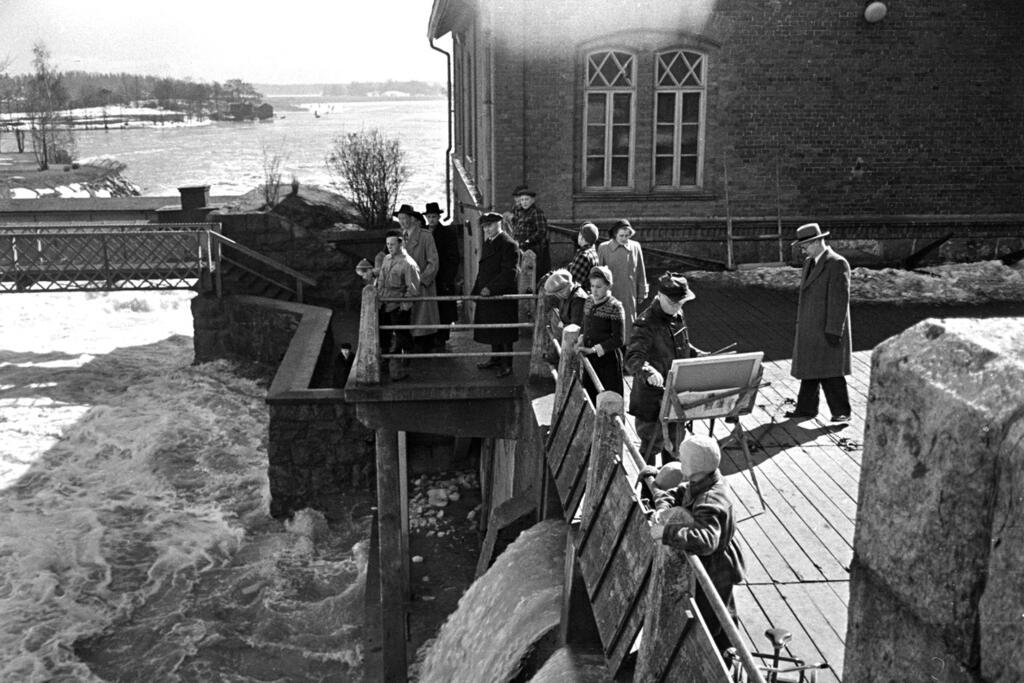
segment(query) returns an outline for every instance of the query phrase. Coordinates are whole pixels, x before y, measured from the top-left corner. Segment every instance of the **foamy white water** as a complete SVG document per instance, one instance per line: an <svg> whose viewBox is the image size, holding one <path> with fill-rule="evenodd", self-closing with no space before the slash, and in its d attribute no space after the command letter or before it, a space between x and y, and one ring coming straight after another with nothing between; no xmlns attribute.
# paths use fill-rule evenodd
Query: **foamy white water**
<svg viewBox="0 0 1024 683"><path fill-rule="evenodd" d="M192 367L190 293L124 293L110 294L20 294L0 296L0 680L306 681L359 679L359 631L368 521L357 518L330 531L320 515L305 511L289 525L268 518L265 387L236 375L227 361Z"/></svg>

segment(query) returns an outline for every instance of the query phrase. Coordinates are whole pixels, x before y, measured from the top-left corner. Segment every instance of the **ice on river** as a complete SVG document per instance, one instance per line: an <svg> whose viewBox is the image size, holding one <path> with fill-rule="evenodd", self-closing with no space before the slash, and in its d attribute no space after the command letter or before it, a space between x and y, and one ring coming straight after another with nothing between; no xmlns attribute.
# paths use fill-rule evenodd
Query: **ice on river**
<svg viewBox="0 0 1024 683"><path fill-rule="evenodd" d="M360 519L330 529L319 514L304 510L288 525L268 518L265 387L235 374L227 361L193 366L189 292L95 294L12 294L0 298L0 680L346 680L360 677L359 637L368 521Z"/></svg>

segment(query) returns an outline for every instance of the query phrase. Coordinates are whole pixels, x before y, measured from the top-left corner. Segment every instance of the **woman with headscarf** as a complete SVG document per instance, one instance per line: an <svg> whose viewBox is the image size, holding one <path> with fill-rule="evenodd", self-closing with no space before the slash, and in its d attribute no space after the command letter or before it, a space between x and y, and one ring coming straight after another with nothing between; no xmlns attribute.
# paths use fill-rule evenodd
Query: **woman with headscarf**
<svg viewBox="0 0 1024 683"><path fill-rule="evenodd" d="M631 239L636 233L628 220L622 219L614 224L609 232L610 239L597 247L598 263L609 268L614 279L611 294L621 303L624 313L624 341L630 338L633 323L637 316L639 305L648 296L648 287L642 250L639 243Z"/></svg>
<svg viewBox="0 0 1024 683"><path fill-rule="evenodd" d="M624 313L622 304L609 293L614 281L610 269L605 266L595 266L589 273L591 292L584 306L583 330L577 351L589 360L604 390L623 394L622 368L624 339L623 335ZM597 392L588 374L584 374L583 385L595 403Z"/></svg>

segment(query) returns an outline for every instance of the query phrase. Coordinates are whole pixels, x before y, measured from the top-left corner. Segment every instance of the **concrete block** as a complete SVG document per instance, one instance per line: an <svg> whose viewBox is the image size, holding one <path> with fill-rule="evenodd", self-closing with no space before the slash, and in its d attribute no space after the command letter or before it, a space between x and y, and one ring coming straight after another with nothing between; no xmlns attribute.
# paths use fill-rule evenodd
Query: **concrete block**
<svg viewBox="0 0 1024 683"><path fill-rule="evenodd" d="M847 667L873 660L886 642L920 636L924 632L940 639L948 661L958 662L974 673L988 656L979 645L979 629L1005 644L1002 666L1011 660L1024 642L1019 626L1020 608L1012 630L985 623L980 612L982 601L996 614L1005 613L1021 593L1021 574L1012 561L1024 551L1020 530L1012 524L994 531L993 520L1000 504L1002 519L1009 519L1024 489L1016 482L1003 481L1022 457L1020 438L1009 438L1019 427L1024 399L1024 321L1015 319L926 321L878 346L874 352L854 546L856 562L868 571L852 576ZM871 616L871 585L894 596L892 608L901 618L880 621ZM863 670L865 680L888 680L893 669ZM990 562L999 559L1004 563L997 577Z"/></svg>

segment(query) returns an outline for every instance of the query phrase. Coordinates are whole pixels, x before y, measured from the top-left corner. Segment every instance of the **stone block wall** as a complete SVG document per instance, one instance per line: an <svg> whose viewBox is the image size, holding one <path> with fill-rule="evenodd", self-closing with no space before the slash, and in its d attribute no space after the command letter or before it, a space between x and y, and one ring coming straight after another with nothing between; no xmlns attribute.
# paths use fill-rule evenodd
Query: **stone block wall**
<svg viewBox="0 0 1024 683"><path fill-rule="evenodd" d="M363 426L356 418L354 408L339 397L331 401L303 403L270 403L270 418L268 452L272 516L284 516L305 507L312 507L322 511L329 517L343 505L346 491L354 487L372 489L374 482L374 431Z"/></svg>
<svg viewBox="0 0 1024 683"><path fill-rule="evenodd" d="M1024 680L1024 564L1024 518L1021 514L1024 497L1024 319L927 320L878 346L874 352L851 573L849 623L846 641L845 674L848 680L926 680L1007 682Z"/></svg>
<svg viewBox="0 0 1024 683"><path fill-rule="evenodd" d="M219 298L211 294L200 294L191 300L194 328L195 363L201 363L223 358L240 359L276 365L281 361L301 320L301 313L280 308L271 308L263 304L264 300L257 297L231 296Z"/></svg>

